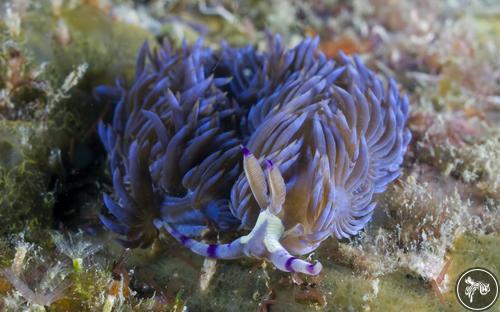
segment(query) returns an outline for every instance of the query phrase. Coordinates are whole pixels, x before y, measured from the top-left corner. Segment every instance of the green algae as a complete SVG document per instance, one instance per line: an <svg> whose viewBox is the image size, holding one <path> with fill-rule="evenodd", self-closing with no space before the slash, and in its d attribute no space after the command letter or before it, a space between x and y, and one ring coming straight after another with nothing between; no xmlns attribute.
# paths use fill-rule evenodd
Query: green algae
<svg viewBox="0 0 500 312"><path fill-rule="evenodd" d="M189 310L224 311L249 311L257 308L259 303L269 291L266 285L269 281L262 269L258 268L253 269L234 263L222 263L219 261L219 272L217 272L210 284L209 288L206 293L195 292L192 298L187 299L187 306Z"/></svg>
<svg viewBox="0 0 500 312"><path fill-rule="evenodd" d="M356 273L349 267L323 261L324 267L321 279L317 286L327 302L327 307L322 307L312 300L308 302L298 302L296 295L302 286L292 284L287 275L269 268L265 274L262 268L256 267L251 270L229 262L219 261L218 270L207 294L193 296L187 300L187 307L195 311L248 311L256 309L264 294L272 289L276 294L271 307L272 311L401 311L405 310L418 311L456 311L461 309L454 293L454 286L459 274L470 268L480 266L488 269L498 276L498 263L500 263L500 235L490 235L465 234L457 239L447 257L453 260L448 272L447 290L443 293L445 301L441 303L430 282L405 269L401 269L375 278L362 273ZM271 276L267 283L259 283L263 278L262 274ZM280 283L280 279L288 281ZM258 292L261 296L254 296Z"/></svg>
<svg viewBox="0 0 500 312"><path fill-rule="evenodd" d="M457 239L447 256L452 259L452 264L448 272L447 289L443 294L445 299L444 303L440 302L429 281L404 268L378 277L372 277L362 272L355 272L350 266L340 265L333 261L323 261L324 267L321 277L317 280L306 278L306 281L314 283L326 301L327 306L321 306L312 296L310 300L298 298L305 286L295 284L290 280L290 275L261 264L257 261L238 262L230 261L218 261L216 273L210 282L209 288L204 292L200 291L197 281L202 258L198 256L193 256L185 249L179 249L169 244L163 246L156 257L152 258L150 251L133 251L129 263L136 271L136 283L144 282L150 285L163 285L168 292L167 296L172 304L179 295L189 311L253 311L273 293L270 306L273 311L397 311L408 309L414 311L457 311L460 307L454 294L454 284L458 276L468 268L478 266L486 267L497 273L496 263L500 263L498 245L500 239L499 235L485 235L465 234ZM330 252L322 247L318 252L324 256ZM482 246L475 252L471 252L473 246Z"/></svg>
<svg viewBox="0 0 500 312"><path fill-rule="evenodd" d="M116 77L120 76L128 80L132 77L136 54L137 50L143 42L148 40L153 41L153 37L143 29L127 24L114 21L103 12L94 7L86 5L80 5L75 8L62 10L61 15L57 17L41 14L37 12L29 12L23 20L23 48L29 51L34 63L48 63L46 77L54 85L62 85L69 74L82 64L86 64L86 69L83 75L79 78L78 85L55 104L50 113L48 135L51 139L51 144L65 153L80 142L89 140L91 133L95 133L96 121L106 112L106 108L97 104L93 95L93 89L100 84L113 84ZM68 42L58 42L54 33L59 20L63 22L70 37ZM72 160L74 155L67 156Z"/></svg>
<svg viewBox="0 0 500 312"><path fill-rule="evenodd" d="M456 240L452 250L450 251L449 256L452 261L448 272L450 289L445 297L447 301L451 303L451 311L455 311L461 309L455 294L454 289L456 283L460 275L468 269L477 267L481 267L486 269L493 273L498 279L500 275L500 235L496 233L488 235L480 235L471 233L467 233Z"/></svg>
<svg viewBox="0 0 500 312"><path fill-rule="evenodd" d="M12 53L23 62L22 73L12 73L9 61L11 57L2 55L1 74L7 73L0 81L3 88L9 87L9 75L24 77L23 88L17 88L13 91L6 89L10 101L21 114L14 112L9 115L19 119L0 123L0 203L2 220L0 225L2 234L19 232L36 219L36 226L52 226L52 210L57 192L71 192L65 185L75 170L82 170L92 165L101 150L95 148L95 130L97 122L106 112L106 108L96 104L92 90L99 84L112 84L117 75L129 79L134 68L136 51L145 40L153 40L152 36L143 29L127 24L114 21L106 14L94 7L82 5L62 10L61 16L53 16L48 1L44 1L38 10L27 12L22 18L22 30L18 37L10 37L2 32L2 41L10 43L8 48L2 47L4 53ZM69 42L58 42L56 25L62 20L71 38ZM21 107L33 107L34 111L29 113ZM36 68L41 70L34 79L32 73ZM29 151L22 146L29 144ZM85 204L90 204L87 198ZM83 201L74 199L79 203Z"/></svg>
<svg viewBox="0 0 500 312"><path fill-rule="evenodd" d="M13 168L19 165L23 160L23 152L21 146L21 142L22 138L19 130L22 126L22 122L16 123L12 123L5 121L0 122L0 165L4 170L8 170Z"/></svg>
<svg viewBox="0 0 500 312"><path fill-rule="evenodd" d="M325 311L387 311L388 307L394 306L394 310L433 311L439 309L440 305L438 299L432 292L429 285L419 279L408 274L403 271L399 271L379 277L378 279L371 279L353 273L349 268L342 267L338 267L328 271L325 280L328 280L323 287L326 294L326 299L329 304Z"/></svg>
<svg viewBox="0 0 500 312"><path fill-rule="evenodd" d="M59 17L32 12L26 15L23 21L23 35L25 39L24 46L32 52L34 59L38 62L48 62L53 68L53 73L57 79L62 79L78 64L85 62L89 67L83 86L95 86L101 84L114 82L115 78L120 75L126 78L132 77L137 50L144 41L154 41L154 37L148 32L136 26L112 20L110 17L97 8L86 5L80 5L75 8L63 10ZM70 38L68 42L58 42L54 32L59 21L63 21Z"/></svg>
<svg viewBox="0 0 500 312"><path fill-rule="evenodd" d="M30 122L13 122L4 120L0 122L0 232L2 236L12 233L16 233L28 228L44 227L51 224L51 207L53 202L51 194L47 189L47 176L42 167L47 161L43 156L37 153L38 149L30 144L37 139L37 131Z"/></svg>

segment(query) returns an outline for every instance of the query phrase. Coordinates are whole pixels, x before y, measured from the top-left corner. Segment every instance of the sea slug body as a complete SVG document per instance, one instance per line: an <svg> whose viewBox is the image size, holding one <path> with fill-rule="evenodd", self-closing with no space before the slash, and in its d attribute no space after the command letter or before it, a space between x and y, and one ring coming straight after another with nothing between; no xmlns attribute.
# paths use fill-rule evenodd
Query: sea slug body
<svg viewBox="0 0 500 312"><path fill-rule="evenodd" d="M406 126L409 106L407 97L400 96L396 83L392 80L385 84L355 56L351 59L340 52L337 61L328 59L317 49L319 39L306 39L294 48L288 50L283 47L279 36L270 39L270 49L260 53L252 47L233 48L224 43L218 52L204 47L200 41L191 46L184 44L178 51L166 45L153 53L146 44L141 48L137 62L135 79L129 88L120 80L115 87L98 87L96 93L100 97L116 104L110 125L99 124L99 134L108 154L114 194L103 194L107 213L101 215L101 221L107 229L120 235L120 241L127 247L146 247L158 236L158 230L165 230L193 252L212 258L232 259L246 256L268 259L280 270L315 275L322 271L320 262L312 264L298 257L316 249L327 237L347 238L358 233L371 218L376 205L373 195L383 192L388 184L397 179L411 135ZM195 238L207 227L219 231L249 230L247 234L227 244L205 244Z"/></svg>

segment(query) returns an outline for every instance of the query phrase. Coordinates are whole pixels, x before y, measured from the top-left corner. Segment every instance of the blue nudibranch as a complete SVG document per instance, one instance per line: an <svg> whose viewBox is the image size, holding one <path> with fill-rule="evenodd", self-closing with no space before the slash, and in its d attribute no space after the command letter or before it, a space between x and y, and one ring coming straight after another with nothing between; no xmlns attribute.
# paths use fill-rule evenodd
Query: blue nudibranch
<svg viewBox="0 0 500 312"><path fill-rule="evenodd" d="M104 202L108 213L101 215L101 221L107 229L120 235L122 244L128 247L146 247L156 238L160 229L165 230L193 252L207 257L231 259L247 256L268 259L280 270L315 275L323 268L319 262L312 264L297 257L315 250L327 237L347 238L358 233L371 218L376 205L372 198L400 175L401 166L411 135L405 124L408 117L408 98L400 95L395 81L384 83L355 56L351 59L340 52L337 62L326 58L318 49L319 39L306 39L293 49L284 50L280 37L271 38L268 51L258 52L253 47L233 48L224 43L218 52L204 47L200 41L192 46L185 44L179 49L174 49L167 44L152 52L145 43L137 59L135 79L129 88L120 80L115 87L100 87L96 89L98 95L116 103L111 125L99 124L99 134L108 154L114 192L110 195L104 193ZM226 244L205 244L194 238L207 228L219 231L250 230L248 234Z"/></svg>

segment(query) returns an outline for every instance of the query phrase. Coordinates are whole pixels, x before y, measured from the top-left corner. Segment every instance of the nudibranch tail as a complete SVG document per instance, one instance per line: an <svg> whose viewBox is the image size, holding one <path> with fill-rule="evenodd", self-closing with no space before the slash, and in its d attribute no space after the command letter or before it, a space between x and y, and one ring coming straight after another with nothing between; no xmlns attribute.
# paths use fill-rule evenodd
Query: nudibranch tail
<svg viewBox="0 0 500 312"><path fill-rule="evenodd" d="M247 148L243 147L242 151L244 156L244 171L250 185L253 194L257 201L266 205L260 213L254 227L250 233L227 244L206 244L186 236L164 221L157 219L153 222L158 230L164 229L183 245L198 254L206 257L222 259L233 259L246 256L252 256L258 258L264 258L272 262L278 269L288 272L298 272L310 275L318 275L323 267L319 261L313 264L307 261L298 258L290 254L280 242L285 233L285 228L278 216L284 203L286 195L286 186L279 170L270 160L266 160L267 184L265 179L265 175L257 159Z"/></svg>

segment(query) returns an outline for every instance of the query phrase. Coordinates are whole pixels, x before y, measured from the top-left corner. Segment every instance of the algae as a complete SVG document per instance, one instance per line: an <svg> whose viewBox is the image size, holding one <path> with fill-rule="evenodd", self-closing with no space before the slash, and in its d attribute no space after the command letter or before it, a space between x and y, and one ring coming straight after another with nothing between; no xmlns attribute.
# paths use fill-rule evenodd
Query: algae
<svg viewBox="0 0 500 312"><path fill-rule="evenodd" d="M2 120L0 124L0 175L0 232L2 236L13 233L17 233L28 227L32 228L48 226L51 222L51 208L53 204L53 198L47 187L47 176L42 167L47 161L38 155L31 143L36 136L36 131L29 122Z"/></svg>

